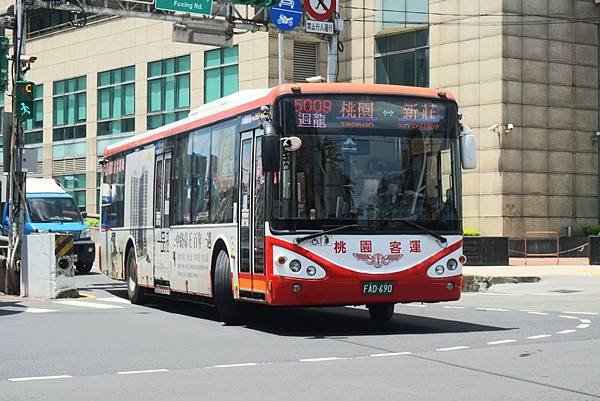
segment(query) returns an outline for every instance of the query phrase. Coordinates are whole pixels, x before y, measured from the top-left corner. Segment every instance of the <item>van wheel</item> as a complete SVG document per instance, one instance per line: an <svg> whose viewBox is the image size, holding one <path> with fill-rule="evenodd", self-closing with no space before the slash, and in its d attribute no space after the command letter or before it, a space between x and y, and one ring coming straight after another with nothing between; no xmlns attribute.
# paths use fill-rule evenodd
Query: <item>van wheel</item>
<svg viewBox="0 0 600 401"><path fill-rule="evenodd" d="M131 249L127 254L126 262L127 286L128 297L132 304L142 304L144 300L144 288L139 287L137 277L137 262L135 256L135 252Z"/></svg>
<svg viewBox="0 0 600 401"><path fill-rule="evenodd" d="M92 268L92 264L76 264L76 269L78 273L82 274L86 274L90 272Z"/></svg>
<svg viewBox="0 0 600 401"><path fill-rule="evenodd" d="M393 316L394 310L394 303L390 304L373 304L367 305L369 312L370 317L372 321L379 322L386 322L390 321Z"/></svg>
<svg viewBox="0 0 600 401"><path fill-rule="evenodd" d="M216 258L214 278L214 302L221 320L228 325L236 325L240 323L241 319L240 305L233 297L230 266L229 262L229 258L226 252L221 250Z"/></svg>

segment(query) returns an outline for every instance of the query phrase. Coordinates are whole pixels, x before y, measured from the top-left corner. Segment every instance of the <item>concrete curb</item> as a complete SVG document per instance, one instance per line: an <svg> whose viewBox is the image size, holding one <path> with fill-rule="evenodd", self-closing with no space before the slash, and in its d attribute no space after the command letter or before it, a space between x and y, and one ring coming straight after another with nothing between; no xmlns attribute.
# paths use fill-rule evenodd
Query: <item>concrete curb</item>
<svg viewBox="0 0 600 401"><path fill-rule="evenodd" d="M465 275L463 278L462 292L485 292L492 286L496 284L506 284L529 283L535 283L541 281L541 278L536 276L504 277L489 276L469 275Z"/></svg>

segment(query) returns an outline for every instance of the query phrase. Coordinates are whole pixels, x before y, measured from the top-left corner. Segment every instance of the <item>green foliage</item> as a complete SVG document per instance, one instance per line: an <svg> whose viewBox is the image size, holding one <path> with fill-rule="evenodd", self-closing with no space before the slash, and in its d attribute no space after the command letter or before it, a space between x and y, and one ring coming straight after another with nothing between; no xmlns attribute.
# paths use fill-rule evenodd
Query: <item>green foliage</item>
<svg viewBox="0 0 600 401"><path fill-rule="evenodd" d="M600 234L600 225L587 225L582 227L582 230L585 236L598 235Z"/></svg>
<svg viewBox="0 0 600 401"><path fill-rule="evenodd" d="M480 236L480 232L478 230L470 228L464 228L463 231L463 236Z"/></svg>
<svg viewBox="0 0 600 401"><path fill-rule="evenodd" d="M89 218L89 217L84 219L85 224L86 224L91 228L96 228L100 226L100 224L99 219L93 218Z"/></svg>

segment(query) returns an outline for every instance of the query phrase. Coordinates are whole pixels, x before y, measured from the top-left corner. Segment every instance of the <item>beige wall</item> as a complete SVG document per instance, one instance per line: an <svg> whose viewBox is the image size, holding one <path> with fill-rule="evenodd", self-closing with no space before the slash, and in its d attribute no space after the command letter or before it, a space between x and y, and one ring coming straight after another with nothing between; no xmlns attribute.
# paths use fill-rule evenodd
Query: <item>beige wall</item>
<svg viewBox="0 0 600 401"><path fill-rule="evenodd" d="M461 19L460 23L432 25L430 33L431 55L431 86L449 87L458 97L465 121L474 128L478 138L479 169L465 173L463 181L465 226L476 228L486 235L522 236L525 231L550 230L565 233L567 225L576 228L596 222L597 170L596 147L591 140L592 133L597 129L597 61L597 33L595 25L575 24L510 25L506 22L520 20L506 14L517 13L587 17L600 14L600 10L590 2L577 0L430 0L430 12L467 15L504 12L504 16ZM515 124L513 132L498 135L486 129L493 124ZM432 23L443 22L453 17L431 16Z"/></svg>

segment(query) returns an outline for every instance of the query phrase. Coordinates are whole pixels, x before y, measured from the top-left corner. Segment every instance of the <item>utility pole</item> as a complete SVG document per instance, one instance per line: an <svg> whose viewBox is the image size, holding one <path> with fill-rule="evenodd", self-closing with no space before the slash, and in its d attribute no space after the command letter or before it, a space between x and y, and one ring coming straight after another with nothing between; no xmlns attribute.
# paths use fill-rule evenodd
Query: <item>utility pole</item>
<svg viewBox="0 0 600 401"><path fill-rule="evenodd" d="M335 13L333 17L334 25L334 34L329 37L328 44L327 71L327 82L336 82L338 65L338 54L339 32L341 27L337 25L343 20L338 18L340 9L340 0L336 1L336 9Z"/></svg>
<svg viewBox="0 0 600 401"><path fill-rule="evenodd" d="M15 0L15 26L13 30L13 65L12 86L13 130L10 143L3 146L10 146L11 155L10 170L8 179L9 185L9 247L6 280L6 293L17 295L20 291L21 250L24 239L25 203L25 174L22 170L23 138L23 127L17 108L16 90L17 82L22 80L23 76L21 65L21 55L25 54L26 26L25 10L23 0Z"/></svg>
<svg viewBox="0 0 600 401"><path fill-rule="evenodd" d="M279 31L278 36L278 68L279 80L279 84L285 84L285 58L284 33Z"/></svg>

